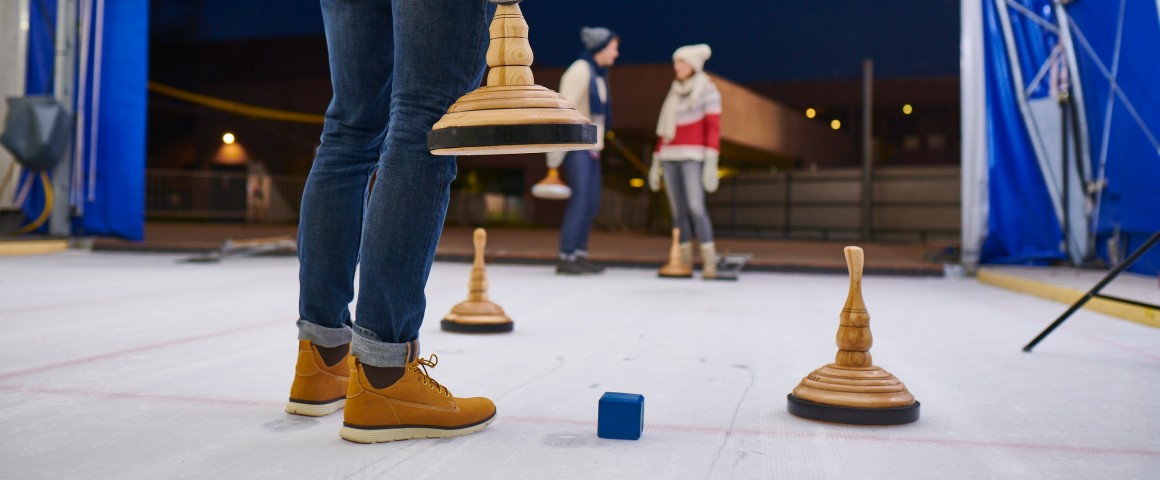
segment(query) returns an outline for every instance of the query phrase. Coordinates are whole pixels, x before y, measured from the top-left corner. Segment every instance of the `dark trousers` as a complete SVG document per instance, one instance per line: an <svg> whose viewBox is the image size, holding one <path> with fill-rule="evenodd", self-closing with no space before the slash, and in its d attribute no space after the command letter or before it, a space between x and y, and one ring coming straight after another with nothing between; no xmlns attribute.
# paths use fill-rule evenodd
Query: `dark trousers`
<svg viewBox="0 0 1160 480"><path fill-rule="evenodd" d="M587 256L589 235L592 224L599 210L602 187L601 165L599 154L589 151L574 151L567 153L563 162L563 173L567 183L572 190L572 194L566 206L560 236L560 254L567 256L578 255Z"/></svg>

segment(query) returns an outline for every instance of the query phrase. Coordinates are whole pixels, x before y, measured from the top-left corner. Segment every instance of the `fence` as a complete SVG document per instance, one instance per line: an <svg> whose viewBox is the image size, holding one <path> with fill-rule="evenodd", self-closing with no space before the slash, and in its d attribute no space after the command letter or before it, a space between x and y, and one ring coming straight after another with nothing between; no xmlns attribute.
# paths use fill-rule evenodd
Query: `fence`
<svg viewBox="0 0 1160 480"><path fill-rule="evenodd" d="M146 174L146 217L150 219L192 219L216 221L286 222L296 220L305 180L304 176L257 174L236 172L171 170L148 170Z"/></svg>
<svg viewBox="0 0 1160 480"><path fill-rule="evenodd" d="M709 197L709 211L718 235L750 237L855 240L861 236L862 208L861 169L843 169L812 172L783 172L771 174L746 174L724 179L718 191ZM960 172L957 167L905 168L888 168L878 167L872 179L871 234L873 240L902 241L957 240L960 232Z"/></svg>
<svg viewBox="0 0 1160 480"><path fill-rule="evenodd" d="M856 240L861 236L861 170L852 169L809 172L784 172L768 174L744 174L724 179L718 191L708 197L708 208L718 236L774 238ZM151 170L147 174L146 217L153 219L196 219L212 221L295 222L306 177L205 171ZM906 168L878 167L872 182L872 239L886 241L954 241L960 237L960 173L958 167ZM637 189L627 192L605 189L596 227L608 230L667 230L668 210L664 196ZM506 196L501 194L452 192L447 218L448 224L469 225L528 224L535 204L523 196Z"/></svg>

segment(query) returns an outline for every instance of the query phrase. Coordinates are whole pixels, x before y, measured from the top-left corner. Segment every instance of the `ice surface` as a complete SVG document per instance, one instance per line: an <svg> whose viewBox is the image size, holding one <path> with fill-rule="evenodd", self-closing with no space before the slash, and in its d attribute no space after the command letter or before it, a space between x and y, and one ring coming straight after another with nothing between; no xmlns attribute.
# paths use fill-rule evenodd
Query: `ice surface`
<svg viewBox="0 0 1160 480"><path fill-rule="evenodd" d="M340 440L341 413L313 420L282 413L296 357L297 263L293 258L238 258L215 264L178 264L174 255L74 253L0 260L0 478L176 479L485 478L794 478L1154 478L1160 467L1160 330L1082 310L1029 355L1019 349L1063 311L1062 305L962 279L865 278L864 291L872 320L874 362L902 379L922 404L922 418L915 424L890 427L851 427L807 421L787 414L785 397L805 374L833 359L838 315L848 286L845 276L748 273L737 283L657 279L651 270L613 269L598 277L556 277L550 267L489 266L490 295L516 321L514 333L478 336L441 332L438 320L467 295L468 264L436 263L428 285L428 312L422 335L423 351L441 356L432 376L459 395L486 395L498 404L497 422L477 435L360 446ZM643 437L634 443L596 437L597 400L604 391L638 392L648 399Z"/></svg>

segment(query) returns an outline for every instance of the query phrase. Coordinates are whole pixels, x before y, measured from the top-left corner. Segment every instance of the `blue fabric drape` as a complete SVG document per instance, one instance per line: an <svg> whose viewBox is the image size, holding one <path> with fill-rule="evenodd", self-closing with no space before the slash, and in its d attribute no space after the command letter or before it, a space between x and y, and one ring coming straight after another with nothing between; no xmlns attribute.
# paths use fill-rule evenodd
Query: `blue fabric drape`
<svg viewBox="0 0 1160 480"><path fill-rule="evenodd" d="M1056 217L1024 122L1019 111L1017 93L1010 74L1011 70L1002 28L994 2L986 1L983 13L984 19L985 63L987 124L989 165L989 195L990 203L989 230L981 252L981 260L990 263L1041 263L1064 258L1059 246L1062 239L1061 227Z"/></svg>
<svg viewBox="0 0 1160 480"><path fill-rule="evenodd" d="M1154 142L1160 135L1160 68L1160 19L1155 1L1128 1L1123 4L1123 27L1115 82L1140 118L1138 122L1123 99L1111 93L1111 83L1103 71L1112 72L1121 13L1121 1L1091 2L1075 2L1066 8L1074 23L1072 31L1080 74L1083 81L1093 163L1092 169L1098 176L1102 156L1106 158L1106 185L1100 202L1096 227L1098 252L1107 258L1107 240L1119 230L1121 251L1127 252L1143 243L1153 232L1160 231L1160 152ZM1160 270L1160 249L1154 249L1129 270L1154 275ZM1110 127L1105 134L1109 96L1113 97Z"/></svg>
<svg viewBox="0 0 1160 480"><path fill-rule="evenodd" d="M29 4L29 19L28 42L25 82L25 95L52 95L54 90L55 33L57 12L57 0L32 0ZM25 201L20 207L25 216L30 220L39 216L45 207L45 196L38 173L24 171L21 176L19 184L24 185L27 181L33 184ZM43 233L47 231L47 226L43 226L34 233Z"/></svg>
<svg viewBox="0 0 1160 480"><path fill-rule="evenodd" d="M79 177L86 184L71 186L82 190L83 215L73 219L72 230L74 235L111 235L133 240L143 240L144 222L145 125L148 46L148 0L110 0L100 4L92 2L92 18L96 19L98 6L104 5L104 29L97 33L95 22L90 32L85 88L80 90L81 78L76 78L78 93L84 100L85 129L81 132L80 143L72 147L80 150L84 160ZM32 0L30 4L29 44L26 94L53 94L57 0ZM38 181L27 173L22 181L37 181L21 209L30 219L38 216L43 209L45 199ZM95 181L89 186L90 152L96 155ZM97 65L97 34L101 36L100 65ZM71 201L68 197L59 195L53 200L58 203ZM99 94L99 111L94 109L95 94ZM99 70L100 92L94 91ZM68 105L69 111L76 112L78 104ZM78 12L77 19L84 18L83 12ZM79 63L84 56L78 54L76 59Z"/></svg>
<svg viewBox="0 0 1160 480"><path fill-rule="evenodd" d="M84 203L83 216L73 222L74 233L81 235L109 235L140 241L144 236L146 103L148 72L149 0L111 0L105 2L103 40L100 71L99 111L93 110L96 67L94 54L90 54L89 87L83 94L88 95L85 130L82 136L83 171L81 177L86 183L82 197ZM90 175L88 157L94 147L92 131L96 127L96 180L91 192L88 184Z"/></svg>

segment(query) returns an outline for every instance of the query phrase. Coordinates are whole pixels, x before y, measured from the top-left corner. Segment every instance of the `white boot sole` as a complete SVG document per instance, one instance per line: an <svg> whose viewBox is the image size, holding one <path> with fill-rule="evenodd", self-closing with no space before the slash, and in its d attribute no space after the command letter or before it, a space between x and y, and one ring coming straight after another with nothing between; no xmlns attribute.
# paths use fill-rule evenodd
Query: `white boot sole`
<svg viewBox="0 0 1160 480"><path fill-rule="evenodd" d="M291 401L287 403L285 410L287 413L306 416L316 417L325 416L335 412L344 407L346 398L337 401L325 404L308 404Z"/></svg>
<svg viewBox="0 0 1160 480"><path fill-rule="evenodd" d="M487 427L494 420L494 416L481 423L467 427L456 429L426 428L421 427L374 429L362 429L343 426L339 435L344 439L352 442L365 444L389 442L393 441L426 438L445 438L461 436L477 432Z"/></svg>

